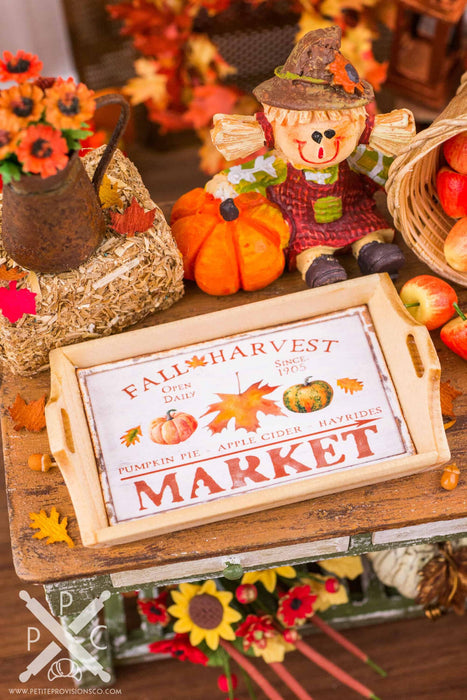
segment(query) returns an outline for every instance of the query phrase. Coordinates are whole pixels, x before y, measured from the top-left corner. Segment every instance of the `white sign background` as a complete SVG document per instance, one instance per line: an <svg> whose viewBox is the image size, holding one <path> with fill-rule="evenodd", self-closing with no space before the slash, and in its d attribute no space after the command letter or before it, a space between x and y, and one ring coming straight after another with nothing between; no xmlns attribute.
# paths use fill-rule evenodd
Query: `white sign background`
<svg viewBox="0 0 467 700"><path fill-rule="evenodd" d="M415 453L366 305L305 321L247 333L85 369L76 370L98 463L109 520L113 524L228 496L385 460ZM255 414L260 424L256 430L236 427L235 418L231 418L222 430L215 432L208 426L219 413L207 409L220 401L219 394L239 394L254 384L277 388L263 396L280 407L281 415ZM282 399L285 390L294 384L303 384L307 377L327 382L333 389L332 401L322 409L307 413L296 413L287 409ZM192 414L199 425L186 440L177 444L156 444L149 437L150 422L170 410ZM363 388L352 393L338 386L339 379L357 379ZM126 446L123 436L138 426L140 431L139 441Z"/></svg>

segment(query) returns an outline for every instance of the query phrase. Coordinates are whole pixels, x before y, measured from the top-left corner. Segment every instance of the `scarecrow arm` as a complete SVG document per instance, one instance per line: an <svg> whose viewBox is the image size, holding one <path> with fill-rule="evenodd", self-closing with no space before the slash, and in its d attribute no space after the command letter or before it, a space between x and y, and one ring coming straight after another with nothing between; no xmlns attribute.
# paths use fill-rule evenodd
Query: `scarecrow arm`
<svg viewBox="0 0 467 700"><path fill-rule="evenodd" d="M279 184L285 180L287 173L287 168L285 164L281 159L270 153L267 153L240 165L233 166L223 171L229 183L233 187L237 194L252 191L260 192L261 194L266 195L266 188L271 185Z"/></svg>
<svg viewBox="0 0 467 700"><path fill-rule="evenodd" d="M362 144L361 143L349 157L347 161L352 170L371 179L377 185L384 187L387 181L389 168L395 157L387 156Z"/></svg>

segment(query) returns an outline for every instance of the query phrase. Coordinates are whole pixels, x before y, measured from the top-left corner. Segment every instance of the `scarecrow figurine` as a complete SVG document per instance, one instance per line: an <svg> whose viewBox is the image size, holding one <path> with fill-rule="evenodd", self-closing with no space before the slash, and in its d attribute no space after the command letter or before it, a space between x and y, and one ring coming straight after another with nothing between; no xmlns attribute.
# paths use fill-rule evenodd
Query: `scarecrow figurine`
<svg viewBox="0 0 467 700"><path fill-rule="evenodd" d="M245 158L265 145L272 150L248 162L229 168L213 178L206 186L207 191L224 199L249 191L258 191L277 204L290 227L290 239L286 252L289 268L297 267L309 287L316 287L345 280L348 274L334 254L351 249L363 274L387 272L394 278L404 262L403 252L393 242L394 232L376 208L373 194L384 185L392 159L414 136L414 122L412 114L406 110L396 110L386 115L370 116L365 107L373 100L373 90L340 52L341 30L334 26L308 33L297 43L284 65L276 69L274 77L262 83L252 91L265 110L253 116L215 115L212 141L227 160Z"/></svg>

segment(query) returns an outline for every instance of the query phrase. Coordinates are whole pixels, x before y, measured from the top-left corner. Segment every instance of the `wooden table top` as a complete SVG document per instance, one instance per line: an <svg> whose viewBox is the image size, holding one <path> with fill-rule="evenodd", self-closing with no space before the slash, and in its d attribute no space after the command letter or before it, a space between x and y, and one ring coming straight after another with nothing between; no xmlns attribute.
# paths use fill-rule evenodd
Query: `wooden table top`
<svg viewBox="0 0 467 700"><path fill-rule="evenodd" d="M13 377L4 367L2 389L2 428L13 559L18 576L25 581L47 583L168 564L179 565L182 577L184 562L209 557L227 557L236 553L279 547L463 517L467 515L467 472L462 470L467 450L467 364L440 342L438 330L431 335L441 360L442 378L462 393L455 401L456 423L447 433L453 459L461 469L459 486L449 493L440 487L441 469L294 504L129 544L97 549L83 547L69 494L58 469L43 473L31 471L26 465L29 454L49 452L46 430L36 433L15 430L7 409L13 403L18 391L28 402L49 393L49 372L43 372L32 378ZM303 290L304 284L297 273L286 273L266 289L253 293L240 293L227 297L210 297L188 282L185 297L169 309L146 319L139 327L162 323ZM29 514L44 509L48 512L52 506L68 518L70 534L77 546L70 548L63 543L51 544L33 538ZM396 287L400 288L408 278L431 271L406 249L407 261ZM357 274L354 260L343 259L351 277ZM456 288L462 306L467 307L467 289Z"/></svg>

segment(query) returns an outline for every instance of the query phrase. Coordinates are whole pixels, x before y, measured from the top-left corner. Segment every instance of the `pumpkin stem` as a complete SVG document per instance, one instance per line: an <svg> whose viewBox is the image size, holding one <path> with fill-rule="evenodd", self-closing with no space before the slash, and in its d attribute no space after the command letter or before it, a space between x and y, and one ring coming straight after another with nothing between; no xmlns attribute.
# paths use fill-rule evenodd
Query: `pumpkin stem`
<svg viewBox="0 0 467 700"><path fill-rule="evenodd" d="M174 416L171 415L172 413L176 413L176 409L169 409L167 412L167 420L173 420Z"/></svg>
<svg viewBox="0 0 467 700"><path fill-rule="evenodd" d="M219 210L220 214L225 221L232 221L238 218L239 214L239 210L234 201L233 198L226 198L220 205Z"/></svg>
<svg viewBox="0 0 467 700"><path fill-rule="evenodd" d="M310 376L304 379L304 385L308 385L312 383L314 377Z"/></svg>

